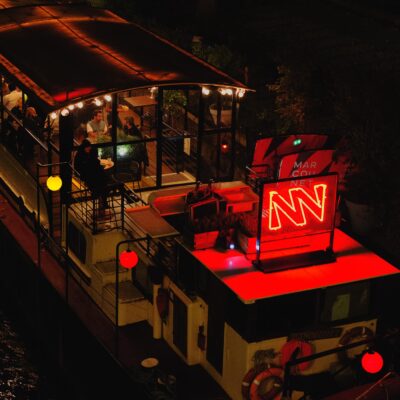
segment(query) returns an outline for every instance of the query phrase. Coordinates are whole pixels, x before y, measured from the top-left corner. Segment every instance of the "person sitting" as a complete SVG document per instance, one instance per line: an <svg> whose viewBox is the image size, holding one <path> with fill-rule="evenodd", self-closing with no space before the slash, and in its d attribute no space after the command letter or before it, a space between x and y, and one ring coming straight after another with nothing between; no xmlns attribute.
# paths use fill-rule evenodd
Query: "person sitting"
<svg viewBox="0 0 400 400"><path fill-rule="evenodd" d="M13 84L10 83L9 86L10 93L4 96L3 99L3 104L8 110L12 110L13 108L17 106L19 100L21 99L22 102L22 92L18 87Z"/></svg>
<svg viewBox="0 0 400 400"><path fill-rule="evenodd" d="M107 196L107 178L103 168L100 163L100 161L97 156L97 151L93 148L91 143L88 139L84 139L78 149L74 161L74 168L79 173L81 178L87 185L92 194L93 198L99 198L100 202L99 209L99 214L100 216L104 215L106 207L108 209Z"/></svg>
<svg viewBox="0 0 400 400"><path fill-rule="evenodd" d="M86 126L89 141L92 143L97 143L99 138L99 136L107 134L108 130L108 129L107 125L103 119L103 114L102 110L97 109L99 110L94 111L93 118L87 124L87 128Z"/></svg>
<svg viewBox="0 0 400 400"><path fill-rule="evenodd" d="M149 162L146 144L144 141L140 143L136 143L132 144L132 159L138 162L142 169L142 162L143 164L143 170L145 170L145 167L149 166ZM125 134L129 136L129 140L143 140L143 137L141 133L134 123L133 117L125 117L125 123L124 128Z"/></svg>

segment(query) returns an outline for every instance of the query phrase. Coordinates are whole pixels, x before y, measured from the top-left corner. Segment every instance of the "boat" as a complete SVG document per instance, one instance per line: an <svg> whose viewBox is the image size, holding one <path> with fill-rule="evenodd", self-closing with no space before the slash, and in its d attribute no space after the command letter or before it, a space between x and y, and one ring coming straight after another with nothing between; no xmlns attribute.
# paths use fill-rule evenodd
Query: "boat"
<svg viewBox="0 0 400 400"><path fill-rule="evenodd" d="M236 155L244 150L237 123L240 100L251 89L163 38L107 10L76 2L5 2L0 10L1 133L0 166L3 235L13 239L69 308L132 380L143 386L147 398L235 399L299 399L308 393L300 378L314 382L351 364L373 344L380 324L390 324L390 315L384 311L395 295L400 273L396 267L336 226L337 190L347 165L332 161L336 138L312 133L257 139L252 161L245 173L237 170ZM82 170L78 171L76 157L84 142L97 152L101 175L106 177L106 211Z"/></svg>

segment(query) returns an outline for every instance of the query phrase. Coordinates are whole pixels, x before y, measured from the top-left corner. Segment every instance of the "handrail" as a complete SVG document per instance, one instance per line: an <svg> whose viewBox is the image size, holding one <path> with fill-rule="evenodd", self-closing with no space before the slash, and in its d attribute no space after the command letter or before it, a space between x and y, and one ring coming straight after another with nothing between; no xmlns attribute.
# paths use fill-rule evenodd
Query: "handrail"
<svg viewBox="0 0 400 400"><path fill-rule="evenodd" d="M284 375L283 394L283 398L286 398L289 388L289 381L291 373L290 372L292 367L302 363L310 361L330 355L346 351L350 349L376 342L378 336L374 336L363 340L345 345L341 345L337 347L324 351L307 356L288 361L285 366L284 371ZM386 339L399 334L397 331L386 335L380 337Z"/></svg>

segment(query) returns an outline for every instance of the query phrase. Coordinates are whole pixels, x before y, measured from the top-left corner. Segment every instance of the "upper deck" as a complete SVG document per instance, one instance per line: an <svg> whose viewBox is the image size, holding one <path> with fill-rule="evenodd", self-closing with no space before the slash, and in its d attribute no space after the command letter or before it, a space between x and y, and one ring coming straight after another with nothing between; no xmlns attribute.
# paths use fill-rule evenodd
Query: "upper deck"
<svg viewBox="0 0 400 400"><path fill-rule="evenodd" d="M261 299L306 291L397 274L399 274L399 270L379 256L340 230L336 228L334 239L334 250L336 257L335 262L273 272L266 274L255 268L251 261L247 259L243 253L237 250L229 250L222 252L215 249L196 250L191 253L225 285L235 293L243 302L250 303Z"/></svg>

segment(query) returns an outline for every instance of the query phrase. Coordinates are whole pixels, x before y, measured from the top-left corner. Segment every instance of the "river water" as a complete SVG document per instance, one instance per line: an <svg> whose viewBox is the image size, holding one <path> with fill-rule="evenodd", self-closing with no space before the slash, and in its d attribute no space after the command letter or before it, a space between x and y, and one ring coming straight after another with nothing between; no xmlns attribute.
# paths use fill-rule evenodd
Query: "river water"
<svg viewBox="0 0 400 400"><path fill-rule="evenodd" d="M10 400L14 399L19 400L38 398L40 383L39 373L37 368L34 364L26 346L24 344L21 338L17 333L15 327L1 309L0 312L0 318L1 322L0 329L0 400Z"/></svg>

